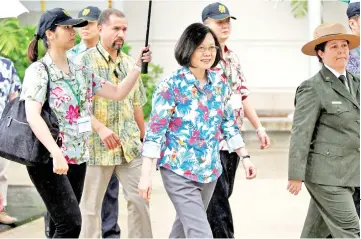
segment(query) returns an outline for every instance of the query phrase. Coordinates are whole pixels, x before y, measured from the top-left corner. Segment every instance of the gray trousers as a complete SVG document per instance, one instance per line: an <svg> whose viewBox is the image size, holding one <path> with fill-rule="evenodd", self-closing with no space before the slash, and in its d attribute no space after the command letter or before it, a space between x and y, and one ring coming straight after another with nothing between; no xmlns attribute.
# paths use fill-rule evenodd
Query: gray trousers
<svg viewBox="0 0 361 239"><path fill-rule="evenodd" d="M169 237L172 238L213 238L212 232L209 224L207 218L206 210L213 193L217 181L215 181L208 183L202 183L196 182L179 175L168 169L161 168L160 171L165 189L176 210L176 218Z"/></svg>
<svg viewBox="0 0 361 239"><path fill-rule="evenodd" d="M305 222L301 236L301 238L325 238L331 234L333 238L360 238L360 229L359 220L353 199L354 187L349 187L333 186L321 185L308 182L305 182L305 185L310 194L311 198L307 216Z"/></svg>

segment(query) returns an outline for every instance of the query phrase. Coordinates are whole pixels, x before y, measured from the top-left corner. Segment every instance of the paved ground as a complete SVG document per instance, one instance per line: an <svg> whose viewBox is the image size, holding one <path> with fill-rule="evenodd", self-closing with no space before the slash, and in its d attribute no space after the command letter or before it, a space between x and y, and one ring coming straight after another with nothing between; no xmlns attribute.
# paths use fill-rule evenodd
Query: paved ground
<svg viewBox="0 0 361 239"><path fill-rule="evenodd" d="M286 191L287 179L287 151L280 148L276 148L265 151L251 151L254 163L258 166L259 174L257 179L250 181L244 179L243 169L241 167L238 173L233 195L231 199L231 203L233 211L235 224L235 233L237 238L259 238L263 237L272 238L299 238L300 233L307 210L309 198L307 191L304 188L299 196L292 196ZM175 215L173 207L164 190L159 173L154 170L153 180L153 197L151 203L151 211L154 235L155 238L167 238L171 228ZM43 229L43 218L31 222L0 234L0 238L44 238ZM14 163L10 166L8 174L10 183L14 185L32 185L24 167ZM127 222L126 203L120 194L120 208L119 223L122 230L122 238L127 238Z"/></svg>

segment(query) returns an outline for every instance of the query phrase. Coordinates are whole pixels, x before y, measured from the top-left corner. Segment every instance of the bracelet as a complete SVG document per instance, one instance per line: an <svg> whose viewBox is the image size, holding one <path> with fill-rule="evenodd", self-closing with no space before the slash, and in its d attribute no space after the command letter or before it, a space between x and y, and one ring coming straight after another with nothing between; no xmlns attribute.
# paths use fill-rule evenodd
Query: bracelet
<svg viewBox="0 0 361 239"><path fill-rule="evenodd" d="M267 130L263 127L261 126L256 129L256 133L258 133L260 131L265 131Z"/></svg>
<svg viewBox="0 0 361 239"><path fill-rule="evenodd" d="M245 156L241 156L241 161L245 159L245 158L249 158L250 159L251 158L250 155L243 155Z"/></svg>
<svg viewBox="0 0 361 239"><path fill-rule="evenodd" d="M135 70L141 72L141 66L138 66L136 63L133 68L133 70Z"/></svg>

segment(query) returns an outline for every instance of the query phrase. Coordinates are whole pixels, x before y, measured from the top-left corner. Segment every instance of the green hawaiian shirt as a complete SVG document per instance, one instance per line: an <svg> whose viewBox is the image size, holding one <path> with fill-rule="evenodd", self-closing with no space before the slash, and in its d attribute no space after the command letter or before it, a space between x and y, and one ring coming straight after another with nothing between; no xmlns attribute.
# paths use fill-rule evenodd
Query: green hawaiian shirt
<svg viewBox="0 0 361 239"><path fill-rule="evenodd" d="M50 97L49 101L50 105L57 117L59 122L60 132L59 136L62 140L62 150L65 158L69 164L79 164L89 161L89 156L88 143L89 133L79 133L79 128L76 120L82 117L88 117L92 111L92 97L100 90L104 80L95 75L84 66L74 64L71 60L69 64L71 74L67 75L54 64L49 54L47 54L40 60L47 65L50 76ZM25 73L23 84L23 88L20 97L21 100L29 100L38 102L43 104L46 99L47 91L48 75L43 64L36 62L31 64Z"/></svg>
<svg viewBox="0 0 361 239"><path fill-rule="evenodd" d="M140 76L138 82L125 99L121 101L109 101L95 96L93 100L94 116L107 127L109 128L119 136L121 142L121 146L114 150L108 150L96 132L93 132L90 137L90 158L89 165L119 165L124 158L128 163L135 158L140 156L142 144L140 141L140 131L134 117L134 109L142 107L146 104L146 96L144 87ZM134 68L135 60L121 51L115 63L109 54L99 42L96 47L90 49L76 57L76 61L90 67L91 71L103 78L115 84L117 84L125 78L130 70Z"/></svg>
<svg viewBox="0 0 361 239"><path fill-rule="evenodd" d="M84 52L88 49L86 45L82 40L80 43L74 46L74 47L67 51L67 56L69 59L73 59L74 58L78 55Z"/></svg>

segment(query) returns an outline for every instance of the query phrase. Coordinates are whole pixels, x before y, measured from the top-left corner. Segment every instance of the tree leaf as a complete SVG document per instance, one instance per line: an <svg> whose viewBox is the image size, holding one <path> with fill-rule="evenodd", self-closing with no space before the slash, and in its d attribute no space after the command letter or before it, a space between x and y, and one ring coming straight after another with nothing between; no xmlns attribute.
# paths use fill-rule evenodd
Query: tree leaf
<svg viewBox="0 0 361 239"><path fill-rule="evenodd" d="M305 17L308 13L308 0L291 0L291 3L292 13L295 18L300 18Z"/></svg>

